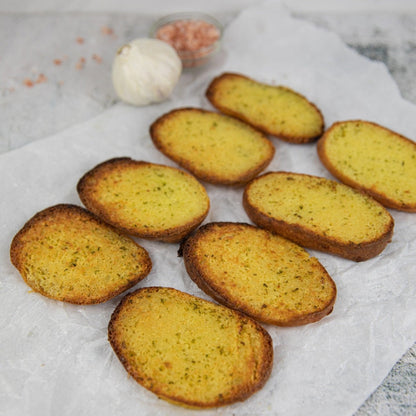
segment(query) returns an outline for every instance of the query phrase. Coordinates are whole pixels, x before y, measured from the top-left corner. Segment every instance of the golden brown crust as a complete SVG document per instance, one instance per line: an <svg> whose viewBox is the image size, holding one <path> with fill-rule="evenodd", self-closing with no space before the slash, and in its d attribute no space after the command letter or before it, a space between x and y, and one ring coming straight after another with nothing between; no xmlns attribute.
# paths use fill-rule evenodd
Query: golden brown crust
<svg viewBox="0 0 416 416"><path fill-rule="evenodd" d="M346 241L339 238L326 235L322 230L294 223L290 223L284 219L275 218L264 212L261 207L257 206L250 201L250 188L256 180L260 180L268 175L287 175L308 178L316 178L311 175L299 174L284 172L269 172L259 177L252 180L246 187L243 194L243 206L250 219L258 226L273 232L291 240L304 247L337 255L357 262L364 261L376 256L383 251L392 238L394 226L394 220L380 204L380 208L390 219L379 232L378 237L365 240L361 242ZM356 190L356 193L368 198L364 192ZM324 177L319 179L327 181ZM374 199L373 203L379 205ZM325 199L325 194L321 196Z"/></svg>
<svg viewBox="0 0 416 416"><path fill-rule="evenodd" d="M244 184L256 176L266 168L273 158L275 152L275 148L265 135L253 127L239 120L235 120L229 116L223 115L199 108L187 107L172 110L161 116L153 122L150 128L150 135L155 146L158 150L203 181L214 184L239 186ZM169 144L165 143L161 130L165 123L186 112L189 115L194 115L196 119L200 116L210 116L218 118L216 122L219 122L237 125L240 129L251 133L252 137L257 137L258 144L263 147L267 147L267 154L257 161L253 161L248 168L241 169L238 173L231 175L225 172L223 168L218 163L209 168L202 166L203 160L199 160L192 154L190 149L189 153L185 155L181 155ZM209 154L204 155L205 160L212 157L217 160L224 155L224 150L221 146L222 137L218 137L217 144L215 147L210 147ZM213 135L214 133L201 129L197 147L201 155L197 155L200 159L204 154L202 148L199 148L200 144L204 145L205 141L204 135ZM184 136L178 132L177 136L177 140L184 141ZM233 144L237 146L239 138L237 137ZM232 166L238 165L238 160L234 160ZM205 142L210 146L215 143ZM182 150L185 145L181 145ZM236 154L233 149L232 153Z"/></svg>
<svg viewBox="0 0 416 416"><path fill-rule="evenodd" d="M24 280L34 291L52 299L75 304L95 304L104 302L116 296L135 285L147 276L151 271L152 263L147 251L133 240L85 209L71 204L59 204L40 211L27 221L19 232L13 238L10 249L10 256L11 262L19 272ZM110 270L105 269L109 276L95 275L95 270L88 269L89 263L92 268L96 258L104 270L107 259L111 262L122 259L115 258L109 259L106 255L108 242L106 238L119 242L124 253L133 255L139 265L138 270L123 271L125 277L121 279L121 271L126 263L120 264L120 270L112 270L112 266L108 266ZM64 262L68 260L65 256L71 251L78 254L79 259L68 266L74 268L82 263L88 265L80 270L73 280L65 280ZM42 284L43 275L53 271L52 265L56 263L59 272L56 277L47 276L58 287L62 287L58 290ZM48 252L45 258L35 256L35 252L40 246L44 246ZM102 230L105 234L105 240L93 239L98 230ZM91 276L98 286L93 285L89 288ZM105 281L110 279L119 280L114 283ZM71 235L69 231L73 226L75 231ZM105 279L100 286L101 278ZM68 289L69 284L74 287Z"/></svg>
<svg viewBox="0 0 416 416"><path fill-rule="evenodd" d="M203 186L191 175L181 170L168 166L142 161L137 161L127 157L119 157L102 162L85 174L78 182L77 189L80 199L87 208L108 223L129 234L141 238L158 240L171 243L175 243L180 241L203 221L208 213L210 204L208 196ZM117 193L117 188L122 179L117 179L117 175L127 170L138 172L143 168L157 169L169 174L180 175L180 182L179 186L168 178L162 181L163 186L170 187L171 197L167 196L164 198L163 194L168 192L164 190L162 186L157 186L158 190L154 191L155 198L163 198L161 203L158 199L157 203L160 207L159 214L167 218L172 216L176 213L175 206L179 201L172 191L181 192L182 180L187 181L194 189L192 200L196 207L194 213L189 214L188 218L178 220L172 225L163 226L158 224L150 225L151 221L156 217L152 211L145 211L149 214L141 216L141 212L146 212L138 205L134 206L133 199L137 193L142 192L147 198L144 188L147 184L136 183L137 188L132 187L129 194L121 194L115 198L112 204L100 201L101 196L106 196L112 192ZM101 195L98 186L107 180L113 184ZM131 214L125 214L124 206L131 205ZM153 199L149 201L155 203ZM186 212L185 207L182 212ZM122 219L120 215L125 215ZM147 201L138 201L144 203Z"/></svg>
<svg viewBox="0 0 416 416"><path fill-rule="evenodd" d="M182 243L180 252L183 256L186 269L192 280L207 294L226 306L240 311L261 322L279 326L298 326L318 321L333 311L336 298L336 285L323 266L315 259L310 257L303 249L292 242L246 223L218 222L204 225ZM233 239L236 244L228 254L230 243ZM238 286L238 281L245 281L244 287ZM241 266L242 261L246 262L243 270ZM247 257L242 256L244 251L248 253ZM271 291L274 296L268 296ZM285 268L290 264L290 269ZM262 261L266 257L268 261Z"/></svg>
<svg viewBox="0 0 416 416"><path fill-rule="evenodd" d="M307 101L311 108L313 108L320 119L320 124L317 133L312 135L306 136L291 134L286 134L279 130L272 129L269 125L259 122L255 122L252 118L238 110L223 105L216 97L216 91L221 88L221 82L228 77L240 78L244 80L254 81L252 78L238 73L223 73L212 80L206 91L206 96L213 106L223 113L237 118L270 135L276 136L280 139L290 143L303 144L312 142L319 138L324 130L325 125L323 115L318 107L301 94L287 87L283 86L274 87L287 91L300 98Z"/></svg>
<svg viewBox="0 0 416 416"><path fill-rule="evenodd" d="M140 384L161 398L173 404L196 409L212 408L227 405L239 401L243 401L262 388L270 376L273 363L273 347L271 337L263 327L253 320L238 312L168 287L146 287L135 291L125 296L113 312L108 327L108 339L118 358L128 373ZM214 369L223 368L225 373L229 362L223 353L211 363L208 354L200 354L200 349L206 347L205 343L199 344L199 338L205 338L210 342L212 334L205 326L192 328L194 316L207 314L207 323L212 319L219 321L213 325L219 327L233 321L238 322L239 329L232 339L215 339L220 345L216 347L228 351L224 342L229 342L231 347L230 352L236 348L244 354L233 351L234 356L228 360L235 360L245 366L244 374L250 374L246 379L240 380L228 389L205 396L204 392L206 380ZM154 333L152 344L160 346L158 336L167 343L168 350L156 351L165 368L162 373L154 373L152 367L148 368L139 361L134 361L133 357L145 352L133 348L122 329L131 313L136 321L134 329L141 333L140 338L146 338L146 332L153 324L151 311L156 308L161 318L156 318L162 328L165 318L164 314L171 314L172 312L163 311L164 305L168 308L172 299L174 305L179 305L177 312L183 311L180 307L181 303L189 304L185 316L175 314L175 322L181 322L177 328L175 323L174 331L181 330L182 334L176 333L174 337L168 337L165 332ZM186 372L198 373L198 377L203 376L202 386L190 391L168 387L176 384L175 376L169 372L181 364L183 351L189 351L193 358ZM143 307L146 323L140 320L142 311L137 308L135 303ZM183 338L189 330L192 337L190 344ZM205 360L203 373L198 366L199 360ZM154 297L154 302L143 306L144 301L151 302ZM154 358L147 356L146 363ZM171 381L167 384L164 382L166 377ZM229 383L234 384L232 374ZM213 386L206 385L207 392ZM252 338L253 344L246 342ZM249 351L248 357L243 351ZM248 360L242 364L241 360ZM243 337L249 334L249 338Z"/></svg>
<svg viewBox="0 0 416 416"><path fill-rule="evenodd" d="M398 198L381 191L374 183L366 186L358 180L346 174L341 165L336 165L328 156L326 150L326 144L333 131L339 127L348 123L355 124L362 124L372 126L396 136L397 140L412 144L414 147L414 152L416 155L416 143L409 139L393 131L373 122L362 120L349 120L336 122L331 125L317 142L317 153L322 163L333 176L345 184L361 190L367 193L386 207L407 212L416 212L416 200L412 203L407 203L399 200ZM357 152L355 157L359 157L368 154L368 150L364 149ZM383 167L383 160L379 158L379 172ZM388 170L385 177L390 177L392 173ZM390 157L387 148L386 150L386 157Z"/></svg>

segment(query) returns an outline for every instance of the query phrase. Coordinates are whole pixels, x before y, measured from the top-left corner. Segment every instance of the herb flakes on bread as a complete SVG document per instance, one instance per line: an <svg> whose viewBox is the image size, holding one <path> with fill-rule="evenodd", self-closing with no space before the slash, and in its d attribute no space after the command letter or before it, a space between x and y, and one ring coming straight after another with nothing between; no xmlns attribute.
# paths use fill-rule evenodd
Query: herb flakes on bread
<svg viewBox="0 0 416 416"><path fill-rule="evenodd" d="M259 226L281 235L295 242L301 246L330 253L356 261L361 261L369 259L379 254L391 240L395 221L383 206L368 195L338 182L321 177L297 173L281 172L269 172L251 181L245 188L243 196L243 205L250 219Z"/></svg>
<svg viewBox="0 0 416 416"><path fill-rule="evenodd" d="M11 261L27 284L36 292L53 299L76 304L94 304L103 302L125 291L146 277L152 268L151 260L146 250L135 242L81 207L68 204L60 204L46 209L33 216L16 235L11 244L10 253Z"/></svg>
<svg viewBox="0 0 416 416"><path fill-rule="evenodd" d="M81 200L86 207L107 222L127 233L137 237L159 240L167 242L178 242L200 224L205 218L209 210L209 197L204 187L190 174L177 168L146 162L138 161L126 157L110 159L98 165L84 175L78 182L77 189Z"/></svg>
<svg viewBox="0 0 416 416"><path fill-rule="evenodd" d="M174 404L194 408L209 408L222 406L246 399L261 388L266 382L271 372L273 360L273 350L271 337L257 322L238 312L174 289L161 287L146 287L125 296L112 314L108 329L108 338L113 349L128 373L141 385L163 399Z"/></svg>
<svg viewBox="0 0 416 416"><path fill-rule="evenodd" d="M281 326L296 326L318 321L332 311L336 297L336 285L325 269L316 258L312 257L300 246L278 235L245 223L220 222L205 224L183 242L181 250L187 272L194 282L209 295L222 304L242 312L261 322Z"/></svg>

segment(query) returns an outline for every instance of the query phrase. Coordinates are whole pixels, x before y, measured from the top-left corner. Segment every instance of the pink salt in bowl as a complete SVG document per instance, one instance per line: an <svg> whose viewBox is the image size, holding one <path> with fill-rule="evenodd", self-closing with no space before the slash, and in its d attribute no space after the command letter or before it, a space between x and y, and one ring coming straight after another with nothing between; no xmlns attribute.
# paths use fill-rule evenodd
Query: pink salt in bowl
<svg viewBox="0 0 416 416"><path fill-rule="evenodd" d="M176 50L185 68L201 66L207 62L220 48L223 29L222 25L214 17L201 13L187 13L185 12L168 15L158 20L151 29L150 36L168 43Z"/></svg>

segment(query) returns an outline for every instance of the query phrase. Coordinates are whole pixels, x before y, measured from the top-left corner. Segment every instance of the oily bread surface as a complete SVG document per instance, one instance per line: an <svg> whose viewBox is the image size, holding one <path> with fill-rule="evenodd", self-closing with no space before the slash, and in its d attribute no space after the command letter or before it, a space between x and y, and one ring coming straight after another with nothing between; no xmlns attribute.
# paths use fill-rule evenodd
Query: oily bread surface
<svg viewBox="0 0 416 416"><path fill-rule="evenodd" d="M246 212L252 221L259 226L281 235L295 242L301 246L326 252L356 261L363 261L378 255L391 240L394 226L394 220L387 210L371 197L364 193L332 180L310 175L287 172L269 172L251 181L245 188L243 196L243 205Z"/></svg>
<svg viewBox="0 0 416 416"><path fill-rule="evenodd" d="M225 115L197 108L179 108L163 115L153 122L150 128L150 133L154 144L161 152L200 179L206 182L223 185L237 185L244 184L261 172L271 161L275 152L274 146L263 133L244 122Z"/></svg>
<svg viewBox="0 0 416 416"><path fill-rule="evenodd" d="M178 405L195 408L207 408L221 406L244 400L262 387L270 375L273 359L273 350L271 337L258 323L244 315L232 310L172 288L160 287L146 287L125 296L113 313L108 328L108 335L111 346L127 371L137 382L163 399Z"/></svg>
<svg viewBox="0 0 416 416"><path fill-rule="evenodd" d="M193 175L176 168L142 161L138 161L125 157L111 159L98 165L85 174L78 182L77 189L81 200L86 207L107 222L127 233L141 238L154 239L169 242L178 242L201 223L208 213L210 204L208 195L205 189Z"/></svg>
<svg viewBox="0 0 416 416"><path fill-rule="evenodd" d="M11 243L10 252L11 262L17 269L26 283L36 292L53 299L76 304L93 304L103 302L123 292L145 278L151 269L152 263L147 251L132 240L81 207L68 204L60 204L48 208L34 215L15 236Z"/></svg>
<svg viewBox="0 0 416 416"><path fill-rule="evenodd" d="M386 207L409 212L416 212L416 143L405 137L391 130L372 122L361 120L349 120L334 123L317 142L317 152L321 161L331 174L344 183L351 186L365 191Z"/></svg>
<svg viewBox="0 0 416 416"><path fill-rule="evenodd" d="M301 94L285 86L273 86L262 83L241 74L233 73L223 73L212 80L206 91L206 96L213 106L224 113L238 118L254 126L267 134L275 136L285 141L293 143L309 143L321 136L324 128L324 118L318 107Z"/></svg>
<svg viewBox="0 0 416 416"><path fill-rule="evenodd" d="M296 326L318 321L332 311L336 297L336 284L316 258L311 257L303 248L284 238L248 224L242 223L220 222L206 224L185 240L182 246L182 253L187 272L199 287L219 302L244 313L261 322L281 326Z"/></svg>

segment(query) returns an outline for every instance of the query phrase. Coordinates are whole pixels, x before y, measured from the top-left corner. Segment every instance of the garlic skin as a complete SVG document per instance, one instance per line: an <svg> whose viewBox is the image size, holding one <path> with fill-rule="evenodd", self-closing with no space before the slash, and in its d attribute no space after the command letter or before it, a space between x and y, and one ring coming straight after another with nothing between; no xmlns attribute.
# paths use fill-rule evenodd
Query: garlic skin
<svg viewBox="0 0 416 416"><path fill-rule="evenodd" d="M168 44L157 39L143 38L139 38L134 40L123 46L118 51L113 62L112 75L112 79L114 88L119 98L127 103L138 106L142 106L163 101L170 96L180 77L182 70L182 63L175 49Z"/></svg>

